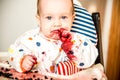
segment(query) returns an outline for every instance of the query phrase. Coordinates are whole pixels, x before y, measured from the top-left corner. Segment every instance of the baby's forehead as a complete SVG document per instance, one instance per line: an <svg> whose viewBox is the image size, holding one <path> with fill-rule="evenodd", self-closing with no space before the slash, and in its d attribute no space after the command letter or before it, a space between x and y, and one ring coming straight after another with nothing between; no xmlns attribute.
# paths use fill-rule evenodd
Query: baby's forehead
<svg viewBox="0 0 120 80"><path fill-rule="evenodd" d="M67 11L70 9L70 12L71 10L74 15L74 9L73 0L38 0L37 3L37 13L39 16L42 11L43 10L47 8L47 6L50 6L49 9L51 6L52 5L53 6L53 10L55 10L59 8L57 7L59 4L62 9L68 8ZM60 5L60 3L61 3L61 4ZM52 8L51 7L51 9L52 9ZM51 5L50 5L50 4L51 4Z"/></svg>
<svg viewBox="0 0 120 80"><path fill-rule="evenodd" d="M69 10L73 10L74 7L73 6L72 0L40 0L39 5L40 10L47 9L51 10L49 9L53 10L51 9L58 10L56 9L62 10L66 10L64 9Z"/></svg>
<svg viewBox="0 0 120 80"><path fill-rule="evenodd" d="M54 7L58 7L58 4L60 4L62 8L63 5L66 5L66 7L70 6L73 7L73 0L38 0L38 1L37 5L41 5L38 7L44 6L52 6L53 4ZM50 5L50 4L51 4L52 5ZM44 7L44 8L45 8L46 7Z"/></svg>

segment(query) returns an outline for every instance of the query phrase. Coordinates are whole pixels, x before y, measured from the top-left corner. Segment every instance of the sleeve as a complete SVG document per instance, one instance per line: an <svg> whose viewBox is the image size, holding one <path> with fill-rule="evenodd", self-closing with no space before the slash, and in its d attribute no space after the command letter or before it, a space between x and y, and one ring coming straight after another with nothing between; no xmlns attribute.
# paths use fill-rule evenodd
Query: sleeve
<svg viewBox="0 0 120 80"><path fill-rule="evenodd" d="M88 39L86 37L79 34L75 34L77 35L74 35L73 44L72 48L73 54L74 55L76 59L73 59L73 60L79 69L80 68L87 68L93 65L94 64L96 59L98 55L98 51L94 44Z"/></svg>
<svg viewBox="0 0 120 80"><path fill-rule="evenodd" d="M26 39L28 36L23 36L19 38L18 38L15 43L11 45L8 51L9 52L10 60L10 65L19 72L24 72L24 69L22 69L21 64L24 56L28 54L31 54L31 48L33 47L30 41ZM30 36L29 39L32 39Z"/></svg>

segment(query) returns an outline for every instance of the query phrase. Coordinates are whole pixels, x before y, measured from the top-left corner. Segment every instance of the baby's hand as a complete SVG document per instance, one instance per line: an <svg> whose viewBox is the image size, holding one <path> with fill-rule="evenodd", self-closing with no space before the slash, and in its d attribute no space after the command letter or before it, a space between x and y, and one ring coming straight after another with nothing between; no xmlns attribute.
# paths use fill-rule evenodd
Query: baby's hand
<svg viewBox="0 0 120 80"><path fill-rule="evenodd" d="M21 68L22 66L23 72L25 72L30 71L32 68L37 62L37 58L34 56L30 55L26 55L26 57L25 55L22 61Z"/></svg>

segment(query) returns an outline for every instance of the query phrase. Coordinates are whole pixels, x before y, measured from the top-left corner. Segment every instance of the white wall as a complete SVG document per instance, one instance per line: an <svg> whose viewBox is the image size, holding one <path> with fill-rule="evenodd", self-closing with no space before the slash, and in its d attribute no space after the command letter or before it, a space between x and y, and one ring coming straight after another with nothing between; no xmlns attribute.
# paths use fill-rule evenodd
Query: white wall
<svg viewBox="0 0 120 80"><path fill-rule="evenodd" d="M0 0L0 51L7 51L9 46L15 41L18 36L19 36L27 30L28 30L37 26L37 22L35 18L36 12L36 0Z"/></svg>
<svg viewBox="0 0 120 80"><path fill-rule="evenodd" d="M105 15L103 27L102 39L103 47L103 52L104 54L103 55L105 67L106 68L107 61L108 53L108 47L109 43L108 45L109 41L109 34L111 25L111 21L112 9L113 0L107 0L106 8L105 13Z"/></svg>

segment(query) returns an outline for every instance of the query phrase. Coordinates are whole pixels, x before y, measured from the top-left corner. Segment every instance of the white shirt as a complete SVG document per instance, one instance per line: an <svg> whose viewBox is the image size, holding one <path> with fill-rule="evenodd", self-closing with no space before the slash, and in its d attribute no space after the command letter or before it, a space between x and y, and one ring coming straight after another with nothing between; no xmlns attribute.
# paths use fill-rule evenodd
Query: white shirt
<svg viewBox="0 0 120 80"><path fill-rule="evenodd" d="M39 28L35 29L34 29L27 32L18 38L14 44L10 46L9 52L10 54L11 60L10 62L11 64L17 71L22 72L22 70L20 66L21 65L20 62L23 57L24 56L28 54L33 55L37 58L37 65L35 65L33 69L35 69L41 71L51 72L50 69L50 68L53 64L53 61L56 65L57 64L62 61L63 62L69 60L69 59L66 54L61 48L61 46L62 42L59 40L56 41L45 38L42 34L42 33L39 32ZM87 68L94 64L95 61L98 55L98 52L95 46L91 42L91 41L82 35L75 33L72 40L74 43L71 49L75 53L72 55L76 56L76 60L73 60L78 68Z"/></svg>

